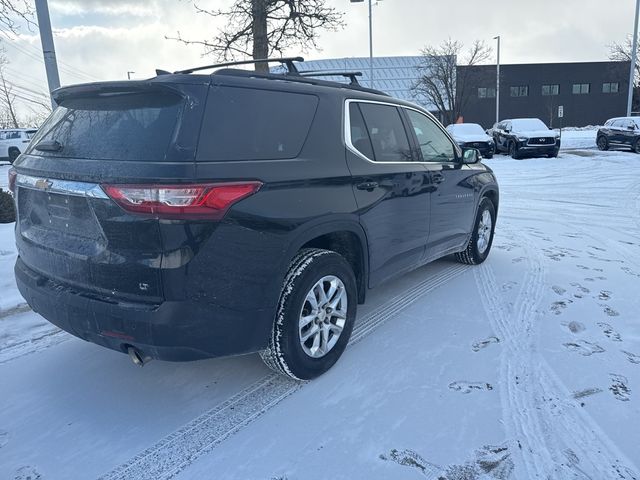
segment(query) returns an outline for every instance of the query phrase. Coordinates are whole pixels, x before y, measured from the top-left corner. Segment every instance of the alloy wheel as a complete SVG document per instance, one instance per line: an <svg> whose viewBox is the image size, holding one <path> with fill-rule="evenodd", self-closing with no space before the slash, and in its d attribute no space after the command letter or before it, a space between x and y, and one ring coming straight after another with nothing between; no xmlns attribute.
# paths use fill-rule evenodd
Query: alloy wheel
<svg viewBox="0 0 640 480"><path fill-rule="evenodd" d="M478 227L477 234L477 247L480 254L484 254L488 247L491 237L492 224L492 220L491 213L485 209L482 213Z"/></svg>
<svg viewBox="0 0 640 480"><path fill-rule="evenodd" d="M301 347L306 354L313 358L321 358L331 351L338 341L346 323L348 302L347 293L344 283L338 277L330 275L322 278L310 289L305 298L301 311L299 321L299 338Z"/></svg>

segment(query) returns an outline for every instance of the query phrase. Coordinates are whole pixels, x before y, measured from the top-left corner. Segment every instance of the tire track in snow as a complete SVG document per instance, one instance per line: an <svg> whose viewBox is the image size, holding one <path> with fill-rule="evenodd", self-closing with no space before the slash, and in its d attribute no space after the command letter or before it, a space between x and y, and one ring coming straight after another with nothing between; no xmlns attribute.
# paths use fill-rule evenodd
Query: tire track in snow
<svg viewBox="0 0 640 480"><path fill-rule="evenodd" d="M474 272L485 310L495 328L505 339L500 365L501 383L500 394L507 434L520 447L513 449L516 468L524 478L568 478L578 476L582 478L609 478L631 479L636 478L631 469L632 465L586 412L578 408L575 402L570 401L571 394L542 357L536 351L538 317L536 309L543 297L545 271L542 257L537 246L530 243L529 239L522 237L521 242L531 254L524 281L512 308L506 308L490 265L486 263ZM596 476L590 477L585 471Z"/></svg>
<svg viewBox="0 0 640 480"><path fill-rule="evenodd" d="M4 310L0 310L0 319L3 319L10 316L15 314L27 312L31 310L31 308L25 303L23 303Z"/></svg>
<svg viewBox="0 0 640 480"><path fill-rule="evenodd" d="M139 454L99 478L99 480L134 479L142 480L147 479L159 480L172 478L181 472L201 456L211 451L228 438L256 420L287 397L304 387L305 383L294 381L275 373L266 375L226 401L201 415ZM453 265L387 301L373 312L359 320L354 328L349 345L357 343L426 294L445 284L471 267L463 265Z"/></svg>
<svg viewBox="0 0 640 480"><path fill-rule="evenodd" d="M26 340L4 347L0 351L0 365L7 363L24 356L39 352L59 344L73 337L60 329L56 328L37 337Z"/></svg>

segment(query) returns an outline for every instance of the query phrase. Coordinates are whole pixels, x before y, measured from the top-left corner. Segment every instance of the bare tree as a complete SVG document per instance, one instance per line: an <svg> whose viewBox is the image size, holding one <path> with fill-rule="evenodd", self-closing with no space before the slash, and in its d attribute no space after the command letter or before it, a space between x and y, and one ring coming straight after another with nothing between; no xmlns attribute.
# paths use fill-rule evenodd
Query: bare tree
<svg viewBox="0 0 640 480"><path fill-rule="evenodd" d="M632 55L632 45L633 41L631 35L629 35L624 42L620 43L615 42L609 45L608 46L610 52L609 55L609 59L613 61L625 61L630 62ZM635 75L634 86L640 86L640 61L635 66ZM639 44L636 48L640 47L640 42Z"/></svg>
<svg viewBox="0 0 640 480"><path fill-rule="evenodd" d="M180 31L174 39L187 44L198 44L204 46L206 54L210 54L220 61L234 60L240 57L251 57L255 59L267 58L274 53L282 55L287 48L297 47L304 51L310 48L318 49L316 42L318 33L322 29L333 31L343 27L342 14L334 8L326 6L326 0L236 0L228 9L205 9L195 4L196 12L224 20L224 27L211 40L195 40L182 38ZM268 67L265 63L255 64L258 71L268 71Z"/></svg>
<svg viewBox="0 0 640 480"><path fill-rule="evenodd" d="M609 59L613 61L623 61L630 62L632 58L633 44L632 36L628 35L623 43L614 42L608 46L609 50ZM633 91L632 108L633 111L640 111L640 62L637 62L635 66ZM636 47L636 49L640 48L640 42Z"/></svg>
<svg viewBox="0 0 640 480"><path fill-rule="evenodd" d="M18 22L23 21L28 24L32 24L31 18L34 12L32 2L27 0L0 0L0 31L16 33L18 26Z"/></svg>
<svg viewBox="0 0 640 480"><path fill-rule="evenodd" d="M485 62L491 55L492 49L482 41L476 40L465 52L463 43L449 39L438 46L426 46L421 52L423 59L419 66L420 76L413 87L414 95L419 98L423 97L436 107L444 124L454 123L460 115L468 101L470 92L469 78L469 69L459 68L457 66L472 66Z"/></svg>
<svg viewBox="0 0 640 480"><path fill-rule="evenodd" d="M5 72L4 68L7 63L6 59L0 56L0 108L4 111L3 116L8 127L13 128L19 128L19 124L16 115L14 106L16 97L12 92L12 87L7 82L5 78Z"/></svg>

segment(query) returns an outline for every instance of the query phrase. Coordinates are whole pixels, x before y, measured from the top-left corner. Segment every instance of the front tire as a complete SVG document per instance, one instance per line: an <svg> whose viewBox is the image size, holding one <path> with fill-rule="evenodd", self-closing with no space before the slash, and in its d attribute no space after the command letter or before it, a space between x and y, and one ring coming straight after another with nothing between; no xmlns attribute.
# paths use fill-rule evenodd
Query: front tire
<svg viewBox="0 0 640 480"><path fill-rule="evenodd" d="M357 308L357 291L355 274L347 261L340 255L332 251L320 249L302 249L292 261L284 282L276 316L268 348L260 353L262 360L274 371L297 380L310 380L324 373L334 365L345 350L354 326Z"/></svg>
<svg viewBox="0 0 640 480"><path fill-rule="evenodd" d="M597 146L599 150L604 151L608 150L609 149L609 145L608 140L605 136L599 136L597 140Z"/></svg>
<svg viewBox="0 0 640 480"><path fill-rule="evenodd" d="M636 154L640 154L640 139L637 139L634 144L633 146L633 150Z"/></svg>
<svg viewBox="0 0 640 480"><path fill-rule="evenodd" d="M473 231L470 239L464 250L456 254L456 258L459 262L470 265L477 265L483 263L488 256L491 248L494 234L496 217L495 205L486 197L481 200L477 213Z"/></svg>
<svg viewBox="0 0 640 480"><path fill-rule="evenodd" d="M514 159L519 159L519 156L516 144L514 143L516 142L511 142L509 145L509 155Z"/></svg>

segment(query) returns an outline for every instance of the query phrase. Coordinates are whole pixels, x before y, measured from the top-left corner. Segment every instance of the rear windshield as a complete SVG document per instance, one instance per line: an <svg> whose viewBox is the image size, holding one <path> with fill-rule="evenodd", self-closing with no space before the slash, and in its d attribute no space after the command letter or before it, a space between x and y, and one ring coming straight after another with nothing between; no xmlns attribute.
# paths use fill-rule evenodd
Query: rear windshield
<svg viewBox="0 0 640 480"><path fill-rule="evenodd" d="M119 93L87 97L66 99L62 105L58 106L34 136L27 152L39 155L69 158L136 161L154 161L163 160L173 137L182 108L182 98L178 95L166 92L147 92L143 93ZM61 147L42 149L37 146L50 145L56 141Z"/></svg>
<svg viewBox="0 0 640 480"><path fill-rule="evenodd" d="M212 87L209 98L200 136L197 159L201 161L229 161L252 160L287 159L298 157L309 132L318 104L318 97L311 95L288 92L232 87Z"/></svg>

